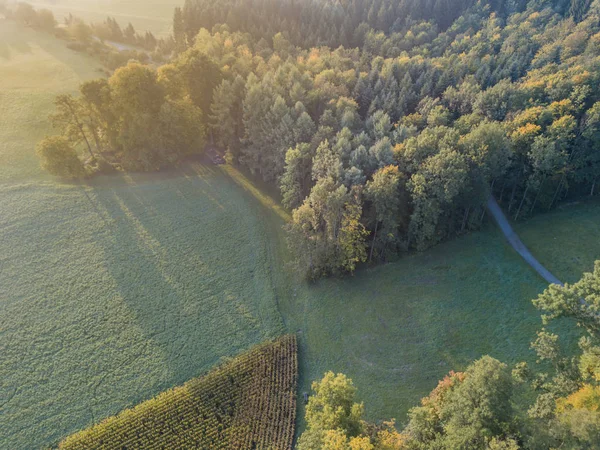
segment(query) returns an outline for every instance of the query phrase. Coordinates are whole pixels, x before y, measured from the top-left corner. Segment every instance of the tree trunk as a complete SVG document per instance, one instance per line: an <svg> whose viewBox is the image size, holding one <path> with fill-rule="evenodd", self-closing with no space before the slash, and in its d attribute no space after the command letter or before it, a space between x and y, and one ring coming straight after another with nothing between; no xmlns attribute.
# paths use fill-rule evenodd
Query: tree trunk
<svg viewBox="0 0 600 450"><path fill-rule="evenodd" d="M554 194L553 199L550 205L549 209L551 209L555 202L559 194L562 187L563 181L564 183L565 174L563 173L559 182L557 189Z"/></svg>
<svg viewBox="0 0 600 450"><path fill-rule="evenodd" d="M101 153L101 147L100 142L97 131L93 131L92 133L95 143L96 147L96 151L99 153Z"/></svg>
<svg viewBox="0 0 600 450"><path fill-rule="evenodd" d="M91 146L84 131L83 126L79 121L75 112L70 102L67 101L66 103L71 113L73 118L83 137L87 146L89 152L92 158L94 158L95 157L92 151Z"/></svg>
<svg viewBox="0 0 600 450"><path fill-rule="evenodd" d="M378 222L377 220L375 229L372 243L369 258L369 262L373 261L372 260L373 252L378 229Z"/></svg>
<svg viewBox="0 0 600 450"><path fill-rule="evenodd" d="M590 196L594 196L595 187L597 179L596 177L593 182L590 194Z"/></svg>
<svg viewBox="0 0 600 450"><path fill-rule="evenodd" d="M466 208L463 219L463 221L461 229L461 233L464 232L469 215L470 211L470 207Z"/></svg>
<svg viewBox="0 0 600 450"><path fill-rule="evenodd" d="M533 211L537 202L537 201L545 183L547 176L544 176L544 178L537 192L532 205L530 212L530 214L534 212Z"/></svg>
<svg viewBox="0 0 600 450"><path fill-rule="evenodd" d="M502 188L499 198L499 203L501 204L503 200L503 196L505 191L506 183L503 182Z"/></svg>
<svg viewBox="0 0 600 450"><path fill-rule="evenodd" d="M515 216L515 220L517 220L526 197L529 189L529 183L528 183L525 191L518 209L517 212Z"/></svg>

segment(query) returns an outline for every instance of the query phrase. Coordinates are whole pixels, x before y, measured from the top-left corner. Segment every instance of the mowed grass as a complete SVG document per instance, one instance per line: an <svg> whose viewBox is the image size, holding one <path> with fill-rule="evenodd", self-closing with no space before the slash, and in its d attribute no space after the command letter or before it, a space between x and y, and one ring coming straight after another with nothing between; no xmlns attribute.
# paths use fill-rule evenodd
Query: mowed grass
<svg viewBox="0 0 600 450"><path fill-rule="evenodd" d="M137 31L143 33L149 30L158 37L167 37L172 30L172 23L174 8L178 6L182 7L185 0L37 0L30 2L36 9L44 8L51 10L60 22L71 13L87 22L101 23L109 16L115 18L122 28L126 27L131 22Z"/></svg>
<svg viewBox="0 0 600 450"><path fill-rule="evenodd" d="M540 314L531 303L547 286L508 245L499 231L491 223L484 230L441 245L425 253L411 255L395 263L358 272L353 278L323 280L311 286L295 285L282 300L280 306L288 329L299 333L301 370L300 390L309 391L311 381L322 376L326 370L342 371L352 378L359 390L359 397L365 401L368 417L378 420L393 417L404 423L407 410L437 385L437 381L451 370L462 370L472 361L487 354L511 364L523 360L535 362L535 354L528 348L541 324ZM600 203L600 199L562 208L518 225L517 229L537 257L560 277L568 281L577 281L583 272L592 269L594 261L600 259ZM574 325L566 321L554 327L569 342L577 336Z"/></svg>
<svg viewBox="0 0 600 450"><path fill-rule="evenodd" d="M566 202L549 213L539 214L528 220L517 225L515 229L532 251L544 265L564 282L573 283L580 279L583 272L590 272L593 268L593 260L600 260L600 195L593 198L587 198L574 202Z"/></svg>
<svg viewBox="0 0 600 450"><path fill-rule="evenodd" d="M276 305L270 272L272 267L267 236L260 219L239 188L220 173L199 165L174 176L105 178L88 185L17 185L0 189L0 283L1 315L0 371L3 415L0 419L0 448L35 448L51 442L196 376L213 366L221 357L230 356L284 331Z"/></svg>

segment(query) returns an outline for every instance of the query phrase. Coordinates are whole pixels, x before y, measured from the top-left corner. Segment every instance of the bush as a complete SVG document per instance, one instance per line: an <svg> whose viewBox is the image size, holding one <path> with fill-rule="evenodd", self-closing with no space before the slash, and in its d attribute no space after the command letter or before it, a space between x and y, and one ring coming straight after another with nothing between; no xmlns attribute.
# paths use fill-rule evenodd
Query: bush
<svg viewBox="0 0 600 450"><path fill-rule="evenodd" d="M36 151L41 160L41 164L43 169L54 175L69 179L81 178L85 176L86 172L83 164L78 157L76 152L66 139L60 136L47 137L38 144Z"/></svg>

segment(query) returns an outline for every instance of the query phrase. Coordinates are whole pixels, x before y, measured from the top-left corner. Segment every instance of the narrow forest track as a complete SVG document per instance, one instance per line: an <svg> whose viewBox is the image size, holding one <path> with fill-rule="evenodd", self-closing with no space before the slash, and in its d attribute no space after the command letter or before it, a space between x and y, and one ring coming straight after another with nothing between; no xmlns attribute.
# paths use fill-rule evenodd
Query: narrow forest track
<svg viewBox="0 0 600 450"><path fill-rule="evenodd" d="M550 284L555 284L563 286L563 283L548 270L533 256L529 250L523 243L513 229L504 213L493 196L490 196L487 203L487 208L494 218L508 242L535 271Z"/></svg>

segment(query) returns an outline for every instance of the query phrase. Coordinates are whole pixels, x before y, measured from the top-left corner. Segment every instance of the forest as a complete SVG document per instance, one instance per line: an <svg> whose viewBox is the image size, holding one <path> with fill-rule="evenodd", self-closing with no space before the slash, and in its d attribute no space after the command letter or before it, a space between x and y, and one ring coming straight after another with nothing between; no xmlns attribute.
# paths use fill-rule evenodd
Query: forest
<svg viewBox="0 0 600 450"><path fill-rule="evenodd" d="M226 158L280 189L283 205L293 211L293 219L287 227L289 245L297 256L297 270L309 279L352 271L362 263L388 261L411 249L423 250L443 240L480 227L484 219L486 198L493 194L515 219L550 209L565 197L594 196L600 171L600 98L596 89L600 51L599 4L595 2L504 4L433 2L429 10L404 1L353 2L303 2L257 1L249 9L244 1L216 2L189 0L174 12L172 45L175 50L170 62L156 68L131 62L107 79L83 84L80 97L57 98L56 124L60 135L40 143L39 152L45 167L59 175L82 176L89 172L74 154L83 142L93 168L107 161L126 170L155 170L202 151L209 138L226 153ZM451 24L447 11L461 12Z"/></svg>

